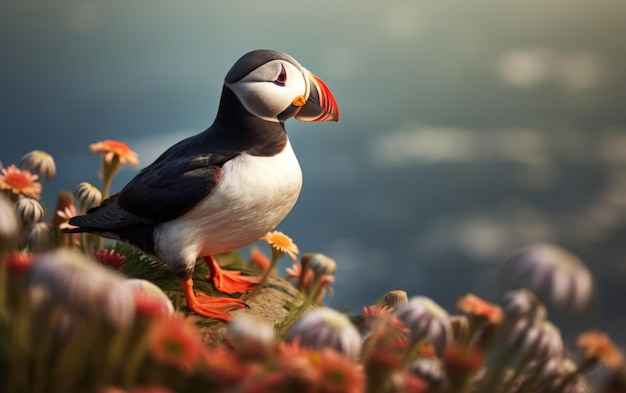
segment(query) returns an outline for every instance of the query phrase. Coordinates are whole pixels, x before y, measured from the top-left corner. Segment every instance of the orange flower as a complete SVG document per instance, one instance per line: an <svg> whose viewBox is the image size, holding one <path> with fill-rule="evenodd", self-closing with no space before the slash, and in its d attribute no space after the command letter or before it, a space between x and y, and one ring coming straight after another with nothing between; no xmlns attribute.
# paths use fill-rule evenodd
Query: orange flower
<svg viewBox="0 0 626 393"><path fill-rule="evenodd" d="M301 387L303 391L318 391L312 386L317 382L318 376L316 367L317 361L316 354L310 350L293 345L289 348L290 344L282 342L278 344L282 356L279 359L279 368L284 379L283 383L293 386Z"/></svg>
<svg viewBox="0 0 626 393"><path fill-rule="evenodd" d="M436 352L434 347L430 344L426 343L423 343L418 346L418 352L421 358L425 358L432 357L436 356Z"/></svg>
<svg viewBox="0 0 626 393"><path fill-rule="evenodd" d="M282 341L278 342L277 348L279 353L289 359L303 356L307 356L311 350L307 348L302 347L300 344L300 337L295 337L294 339L288 342Z"/></svg>
<svg viewBox="0 0 626 393"><path fill-rule="evenodd" d="M319 364L317 364L319 376L318 381L320 387L319 391L331 393L334 392L359 393L365 391L365 376L360 365L337 352L329 349L324 349L319 352L320 358Z"/></svg>
<svg viewBox="0 0 626 393"><path fill-rule="evenodd" d="M121 165L125 165L127 162L136 167L139 167L139 161L136 153L130 149L128 145L122 142L114 140L105 140L90 145L89 149L92 154L97 153L103 153L105 161L108 163L112 162L115 156L117 156Z"/></svg>
<svg viewBox="0 0 626 393"><path fill-rule="evenodd" d="M20 170L15 165L11 165L7 168L2 168L0 171L0 189L9 190L15 194L21 194L36 199L40 199L40 196L42 188L41 184L37 182L39 176L31 174L28 170Z"/></svg>
<svg viewBox="0 0 626 393"><path fill-rule="evenodd" d="M204 357L203 357L212 381L218 386L227 387L231 387L240 382L248 375L248 369L244 363L239 359L235 352L223 346L218 346L204 352Z"/></svg>
<svg viewBox="0 0 626 393"><path fill-rule="evenodd" d="M486 318L491 324L501 324L503 317L502 309L498 306L488 302L472 294L468 294L458 300L456 307L461 311L476 317Z"/></svg>
<svg viewBox="0 0 626 393"><path fill-rule="evenodd" d="M618 349L607 335L598 331L589 331L579 335L577 339L577 345L584 349L586 358L595 358L612 368L619 368L624 362L624 354Z"/></svg>
<svg viewBox="0 0 626 393"><path fill-rule="evenodd" d="M201 338L194 325L184 318L179 317L175 317L155 325L149 337L149 347L151 352L155 359L162 363L175 367L190 373L197 363L201 355L203 346Z"/></svg>
<svg viewBox="0 0 626 393"><path fill-rule="evenodd" d="M457 342L453 342L445 348L442 358L448 369L461 373L472 373L478 370L483 363L484 355L482 351L477 346L469 346L463 345Z"/></svg>
<svg viewBox="0 0 626 393"><path fill-rule="evenodd" d="M274 232L269 232L260 239L265 240L273 249L279 252L288 254L292 260L296 261L299 250L297 246L290 237L279 231L272 231Z"/></svg>

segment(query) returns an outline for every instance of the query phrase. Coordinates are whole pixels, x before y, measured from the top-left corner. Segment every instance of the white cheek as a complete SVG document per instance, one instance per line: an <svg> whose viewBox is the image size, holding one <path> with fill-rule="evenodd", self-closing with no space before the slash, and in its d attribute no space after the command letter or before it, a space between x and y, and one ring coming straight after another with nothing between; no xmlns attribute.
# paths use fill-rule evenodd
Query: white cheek
<svg viewBox="0 0 626 393"><path fill-rule="evenodd" d="M258 117L268 120L277 121L276 118L292 101L295 96L290 99L290 92L283 87L269 83L247 82L237 84L234 90L236 95L247 110Z"/></svg>
<svg viewBox="0 0 626 393"><path fill-rule="evenodd" d="M288 80L284 87L271 82L247 81L243 80L237 83L227 85L233 91L247 110L256 116L271 121L277 121L277 116L290 106L295 98L298 96L306 94L306 87L304 78L300 72L294 67L290 65L292 69L288 70Z"/></svg>

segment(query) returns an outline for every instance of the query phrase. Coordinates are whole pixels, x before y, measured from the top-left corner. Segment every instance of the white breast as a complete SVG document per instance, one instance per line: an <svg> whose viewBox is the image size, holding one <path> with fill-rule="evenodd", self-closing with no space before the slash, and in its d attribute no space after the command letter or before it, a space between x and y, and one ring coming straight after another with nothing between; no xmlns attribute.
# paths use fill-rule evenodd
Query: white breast
<svg viewBox="0 0 626 393"><path fill-rule="evenodd" d="M288 140L284 151L274 157L262 157L242 154L226 163L222 168L221 180L211 194L185 215L158 226L155 232L156 253L159 258L166 262L180 263L181 259L194 261L198 257L236 250L257 240L280 223L293 207L299 195L302 184L302 174L296 157Z"/></svg>

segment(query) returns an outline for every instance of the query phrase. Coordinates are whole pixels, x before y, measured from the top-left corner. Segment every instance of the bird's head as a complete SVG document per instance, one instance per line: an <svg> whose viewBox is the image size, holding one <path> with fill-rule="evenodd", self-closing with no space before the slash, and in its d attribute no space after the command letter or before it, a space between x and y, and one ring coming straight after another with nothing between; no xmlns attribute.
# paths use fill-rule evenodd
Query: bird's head
<svg viewBox="0 0 626 393"><path fill-rule="evenodd" d="M282 52L270 50L255 50L244 55L235 63L225 78L225 84L237 97L247 111L260 118L272 121L284 121L291 117L301 121L339 121L339 113L336 101L331 91L323 81L300 65L294 58Z"/></svg>

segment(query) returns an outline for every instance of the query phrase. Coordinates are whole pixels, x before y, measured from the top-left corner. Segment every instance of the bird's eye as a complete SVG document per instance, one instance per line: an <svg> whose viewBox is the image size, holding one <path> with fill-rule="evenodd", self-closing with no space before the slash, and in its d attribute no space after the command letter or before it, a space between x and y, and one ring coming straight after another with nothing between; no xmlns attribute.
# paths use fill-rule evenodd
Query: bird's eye
<svg viewBox="0 0 626 393"><path fill-rule="evenodd" d="M285 85L287 78L287 74L285 69L283 65L281 65L281 70L279 74L275 80L274 83L280 86L285 86Z"/></svg>

